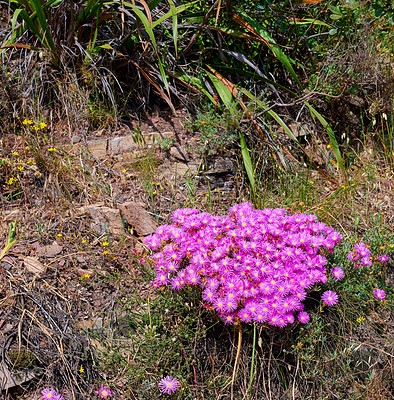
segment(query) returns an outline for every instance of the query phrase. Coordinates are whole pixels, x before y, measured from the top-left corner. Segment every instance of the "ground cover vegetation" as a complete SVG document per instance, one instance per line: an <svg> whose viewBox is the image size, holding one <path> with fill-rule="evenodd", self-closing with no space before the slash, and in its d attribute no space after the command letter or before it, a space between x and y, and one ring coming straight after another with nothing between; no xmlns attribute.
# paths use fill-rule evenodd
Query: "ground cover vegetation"
<svg viewBox="0 0 394 400"><path fill-rule="evenodd" d="M80 399L91 398L152 399L393 399L394 320L393 315L394 252L393 211L393 43L394 9L390 0L211 1L108 1L14 0L0 1L1 85L0 199L1 203L0 304L0 394L6 399ZM129 201L146 206L146 220L129 220L125 208ZM127 150L118 150L129 136L132 140Z"/></svg>

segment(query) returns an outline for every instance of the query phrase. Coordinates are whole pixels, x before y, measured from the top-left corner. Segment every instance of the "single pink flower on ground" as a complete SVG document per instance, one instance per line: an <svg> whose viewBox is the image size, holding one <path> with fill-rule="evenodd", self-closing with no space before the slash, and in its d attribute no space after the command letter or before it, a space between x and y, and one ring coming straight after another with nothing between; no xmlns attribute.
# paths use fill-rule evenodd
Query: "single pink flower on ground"
<svg viewBox="0 0 394 400"><path fill-rule="evenodd" d="M385 291L380 289L375 289L373 293L374 293L375 297L381 300L383 300L385 297Z"/></svg>
<svg viewBox="0 0 394 400"><path fill-rule="evenodd" d="M379 259L381 263L386 262L390 259L389 258L386 254L383 254L379 256Z"/></svg>
<svg viewBox="0 0 394 400"><path fill-rule="evenodd" d="M111 396L112 394L111 389L104 385L102 385L98 391L97 392L97 393L100 397L105 399Z"/></svg>
<svg viewBox="0 0 394 400"><path fill-rule="evenodd" d="M175 392L175 391L179 389L180 385L179 381L177 379L170 377L172 376L167 376L160 381L158 385L161 392L165 394L171 394Z"/></svg>
<svg viewBox="0 0 394 400"><path fill-rule="evenodd" d="M329 291L324 292L322 296L322 300L329 306L331 306L337 304L338 300L338 296L337 295L335 292L329 290Z"/></svg>
<svg viewBox="0 0 394 400"><path fill-rule="evenodd" d="M44 400L49 399L55 399L57 395L57 394L54 389L46 388L42 390L42 397Z"/></svg>
<svg viewBox="0 0 394 400"><path fill-rule="evenodd" d="M335 267L334 269L333 267L332 273L335 279L340 280L344 277L344 272L341 268L337 267Z"/></svg>

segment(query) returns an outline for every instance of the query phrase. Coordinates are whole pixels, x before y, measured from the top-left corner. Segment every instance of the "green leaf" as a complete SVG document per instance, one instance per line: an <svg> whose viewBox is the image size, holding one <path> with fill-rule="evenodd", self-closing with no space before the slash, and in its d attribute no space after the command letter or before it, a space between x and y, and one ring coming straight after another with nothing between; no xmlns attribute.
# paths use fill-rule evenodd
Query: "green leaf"
<svg viewBox="0 0 394 400"><path fill-rule="evenodd" d="M178 48L177 44L178 36L178 15L177 10L173 1L174 0L168 0L168 2L170 6L172 16L173 24L173 37L175 50L176 58L178 58Z"/></svg>
<svg viewBox="0 0 394 400"><path fill-rule="evenodd" d="M130 6L134 12L138 17L141 21L144 26L144 27L152 42L152 44L155 50L160 71L161 76L163 80L163 82L168 93L169 95L169 87L167 78L161 58L160 53L159 55L155 36L152 27L149 22L147 16L139 9L134 5L130 3Z"/></svg>
<svg viewBox="0 0 394 400"><path fill-rule="evenodd" d="M230 112L233 116L235 113L235 108L233 102L233 96L231 92L227 86L217 77L213 74L207 71L205 71L209 77L216 89L220 98L226 107Z"/></svg>
<svg viewBox="0 0 394 400"><path fill-rule="evenodd" d="M274 40L266 30L261 25L244 13L241 13L242 16L255 30L267 43L267 45L275 55L278 59L285 67L298 85L302 88L302 85L300 81L291 64L291 59L282 51L278 45L276 45Z"/></svg>
<svg viewBox="0 0 394 400"><path fill-rule="evenodd" d="M324 117L314 108L307 102L305 101L304 103L308 108L313 118L316 117L323 126L326 131L327 131L336 159L341 170L344 175L345 175L345 169L342 158L337 141L335 137L335 133L334 132Z"/></svg>
<svg viewBox="0 0 394 400"><path fill-rule="evenodd" d="M252 163L249 151L246 144L244 137L241 131L239 131L240 142L241 150L243 161L248 177L250 183L252 188L253 196L255 195L256 185L255 186L254 172Z"/></svg>

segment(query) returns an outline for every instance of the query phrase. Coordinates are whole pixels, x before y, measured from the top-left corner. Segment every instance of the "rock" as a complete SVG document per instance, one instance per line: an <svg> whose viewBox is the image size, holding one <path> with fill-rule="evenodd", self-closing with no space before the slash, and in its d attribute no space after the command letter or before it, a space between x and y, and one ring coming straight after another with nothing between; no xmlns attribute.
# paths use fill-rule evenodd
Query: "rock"
<svg viewBox="0 0 394 400"><path fill-rule="evenodd" d="M141 205L140 203L130 201L123 204L119 206L122 216L129 225L133 227L138 235L145 236L155 232L157 228L157 224L153 219Z"/></svg>
<svg viewBox="0 0 394 400"><path fill-rule="evenodd" d="M26 269L35 274L39 275L43 274L46 270L46 266L40 262L39 262L37 257L31 257L19 256L23 261L23 263L26 268Z"/></svg>
<svg viewBox="0 0 394 400"><path fill-rule="evenodd" d="M123 225L121 219L119 210L110 208L102 205L100 204L94 204L83 207L90 215L93 220L91 226L94 231L100 235L109 233L113 235L118 236L123 233Z"/></svg>
<svg viewBox="0 0 394 400"><path fill-rule="evenodd" d="M37 254L40 256L48 257L52 257L62 252L63 247L59 245L55 240L51 245L44 246L37 248Z"/></svg>
<svg viewBox="0 0 394 400"><path fill-rule="evenodd" d="M19 221L22 219L23 215L22 210L18 209L13 209L9 210L5 210L3 213L3 221L8 223L11 222L15 221Z"/></svg>
<svg viewBox="0 0 394 400"><path fill-rule="evenodd" d="M12 371L9 370L4 362L0 362L0 390L7 390L15 386L19 386L37 377L37 375L34 370Z"/></svg>
<svg viewBox="0 0 394 400"><path fill-rule="evenodd" d="M76 273L81 277L88 275L89 275L89 278L86 279L88 279L94 277L96 273L95 272L94 270L90 269L76 268Z"/></svg>
<svg viewBox="0 0 394 400"><path fill-rule="evenodd" d="M189 159L188 153L186 151L184 146L180 146L176 145L170 148L170 155L174 158L181 161L187 162Z"/></svg>
<svg viewBox="0 0 394 400"><path fill-rule="evenodd" d="M135 139L131 134L130 136L122 137L116 137L109 140L108 149L113 155L129 152L134 150L138 147L135 141Z"/></svg>
<svg viewBox="0 0 394 400"><path fill-rule="evenodd" d="M72 144L76 144L80 142L81 140L81 136L79 135L73 135L71 139Z"/></svg>
<svg viewBox="0 0 394 400"><path fill-rule="evenodd" d="M100 140L96 140L89 142L87 147L89 152L97 159L101 159L106 157L107 153L108 145L108 141L107 139L104 139Z"/></svg>
<svg viewBox="0 0 394 400"><path fill-rule="evenodd" d="M221 174L233 174L235 169L234 166L233 162L228 158L224 157L215 157L211 163L209 163L208 169L205 173L206 175Z"/></svg>
<svg viewBox="0 0 394 400"><path fill-rule="evenodd" d="M186 174L195 175L198 173L199 165L192 163L187 164L179 162L175 162L177 163L168 163L161 166L160 171L163 178L173 179L175 176L178 177L182 177L186 175Z"/></svg>

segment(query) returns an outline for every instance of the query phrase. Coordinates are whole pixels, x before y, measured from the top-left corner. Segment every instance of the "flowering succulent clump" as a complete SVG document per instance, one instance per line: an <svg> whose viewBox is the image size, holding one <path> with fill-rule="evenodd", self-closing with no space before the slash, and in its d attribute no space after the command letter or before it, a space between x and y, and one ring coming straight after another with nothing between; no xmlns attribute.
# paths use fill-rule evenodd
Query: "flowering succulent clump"
<svg viewBox="0 0 394 400"><path fill-rule="evenodd" d="M300 312L298 319L305 324L310 318L304 311L302 301L307 297L307 292L315 283L327 281L326 270L327 261L322 251L332 251L342 236L323 223L318 222L314 215L298 214L289 215L284 209L269 209L255 210L249 202L231 207L229 214L224 216L217 216L194 209L179 209L172 216L173 224L160 226L154 234L146 238L145 243L154 251L152 256L157 274L153 283L155 287L170 285L176 291L190 284L201 288L203 298L217 313L225 323L231 324L240 320L246 322L254 321L282 327L295 321L295 313ZM336 269L336 278L341 279L342 272Z"/></svg>
<svg viewBox="0 0 394 400"><path fill-rule="evenodd" d="M371 253L370 251L362 241L354 246L354 250L348 254L348 259L355 262L354 265L356 267L364 266L368 266L372 265Z"/></svg>

